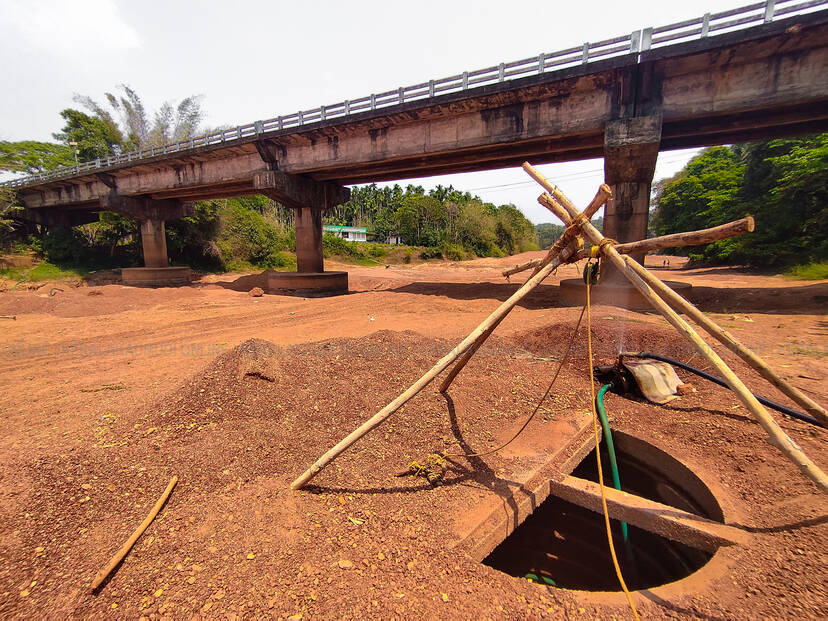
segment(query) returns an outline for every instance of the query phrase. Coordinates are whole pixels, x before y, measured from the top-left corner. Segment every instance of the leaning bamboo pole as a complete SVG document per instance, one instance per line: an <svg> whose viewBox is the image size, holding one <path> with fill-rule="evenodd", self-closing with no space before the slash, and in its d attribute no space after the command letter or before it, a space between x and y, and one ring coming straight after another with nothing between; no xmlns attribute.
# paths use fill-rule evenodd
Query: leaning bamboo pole
<svg viewBox="0 0 828 621"><path fill-rule="evenodd" d="M779 448L793 463L825 493L828 493L828 478L825 474L779 426L738 377L706 342L665 302L652 289L626 262L634 260L627 256L626 261L613 247L612 241L607 239L588 221L582 218L574 206L561 202L558 206L567 212L574 226L579 226L582 233L588 240L599 247L601 256L607 259L619 272L623 274L650 304L663 315L674 328L692 343L703 357L721 373L730 388L744 405L758 421L770 438L770 442ZM557 189L527 162L523 164L523 168L548 191Z"/></svg>
<svg viewBox="0 0 828 621"><path fill-rule="evenodd" d="M481 335L497 324L528 294L557 268L557 261L552 261L524 283L519 289L496 309L464 339L405 391L320 457L301 475L291 483L291 489L299 489L312 479L326 466L348 448L382 423L422 390L438 375L474 345Z"/></svg>
<svg viewBox="0 0 828 621"><path fill-rule="evenodd" d="M484 331L480 335L475 341L472 346L468 348L448 373L440 386L439 391L444 394L448 389L453 381L459 373L507 315L503 314ZM550 251L556 250L555 255L547 265L553 265L555 270L558 266L564 263L580 249L581 245L580 239L570 241L570 242L564 249L559 252L555 249L556 243ZM563 236L559 241L565 240Z"/></svg>
<svg viewBox="0 0 828 621"><path fill-rule="evenodd" d="M534 267L536 273L545 266L554 261L559 265L572 260L571 258L582 246L581 240L570 231L565 231L543 258L539 259ZM468 349L449 372L439 388L440 393L445 393L461 370L465 367L471 358L501 322L498 321L479 337L472 347ZM585 218L590 219L606 202L612 195L610 188L606 184L602 184L593 198L583 212ZM569 243L577 239L577 244Z"/></svg>
<svg viewBox="0 0 828 621"><path fill-rule="evenodd" d="M673 247L701 245L754 231L754 221L752 217L748 217L719 226L701 230L667 235L647 239L634 242L618 244L614 248L621 254L627 254L646 253ZM507 277L520 272L535 268L541 263L542 259L536 259L516 266L503 271L502 274ZM569 259L570 263L589 257L590 249L584 249ZM538 202L548 207L545 193L538 198Z"/></svg>
<svg viewBox="0 0 828 621"><path fill-rule="evenodd" d="M628 265L669 304L676 310L685 314L762 375L767 380L817 419L823 426L828 427L828 416L825 409L782 378L773 369L751 350L736 339L732 334L720 327L702 312L684 298L675 292L635 261L627 261Z"/></svg>

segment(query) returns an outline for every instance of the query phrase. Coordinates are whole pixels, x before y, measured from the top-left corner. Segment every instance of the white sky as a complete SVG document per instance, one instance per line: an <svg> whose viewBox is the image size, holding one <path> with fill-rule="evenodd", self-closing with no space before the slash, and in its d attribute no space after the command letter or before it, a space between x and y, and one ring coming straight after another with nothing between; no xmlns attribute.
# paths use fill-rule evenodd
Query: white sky
<svg viewBox="0 0 828 621"><path fill-rule="evenodd" d="M0 140L49 140L62 126L59 110L75 106L72 93L83 93L103 102L103 93L124 82L137 90L151 110L167 99L178 100L192 94L203 94L208 126L243 124L446 76L620 35L649 26L657 26L748 4L750 0L706 0L701 4L645 0L574 2L529 2L420 0L416 2L317 0L313 2L228 0L0 0L0 53L3 89L0 98ZM534 222L551 221L550 215L534 201L540 190L518 168L404 181L429 187L452 184L498 204L513 202ZM578 204L586 204L603 178L601 159L544 166L542 170ZM655 179L676 173L696 150L661 153Z"/></svg>

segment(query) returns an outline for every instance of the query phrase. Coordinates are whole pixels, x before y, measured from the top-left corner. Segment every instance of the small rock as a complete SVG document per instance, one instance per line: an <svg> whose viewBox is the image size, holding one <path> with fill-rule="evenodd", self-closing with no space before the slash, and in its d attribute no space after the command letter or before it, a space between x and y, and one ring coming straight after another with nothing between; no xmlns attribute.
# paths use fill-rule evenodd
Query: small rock
<svg viewBox="0 0 828 621"><path fill-rule="evenodd" d="M259 287L254 287L249 291L248 295L251 297L261 297L264 295L264 291Z"/></svg>
<svg viewBox="0 0 828 621"><path fill-rule="evenodd" d="M341 569L345 569L346 570L351 569L355 566L354 565L351 561L343 559L339 560L338 565Z"/></svg>

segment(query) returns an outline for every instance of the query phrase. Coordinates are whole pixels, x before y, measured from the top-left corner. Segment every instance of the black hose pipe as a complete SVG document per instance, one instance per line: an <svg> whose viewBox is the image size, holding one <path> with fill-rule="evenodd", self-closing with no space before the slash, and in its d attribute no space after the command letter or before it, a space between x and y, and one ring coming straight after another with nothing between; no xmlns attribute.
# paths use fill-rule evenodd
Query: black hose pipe
<svg viewBox="0 0 828 621"><path fill-rule="evenodd" d="M723 379L687 364L681 362L675 359L660 355L647 352L634 352L630 353L621 353L620 357L630 357L659 360L678 367L695 374L714 383L729 389L729 387ZM822 427L821 423L815 418L811 416L770 400L761 396L752 393L757 400L764 405L792 417L814 425Z"/></svg>

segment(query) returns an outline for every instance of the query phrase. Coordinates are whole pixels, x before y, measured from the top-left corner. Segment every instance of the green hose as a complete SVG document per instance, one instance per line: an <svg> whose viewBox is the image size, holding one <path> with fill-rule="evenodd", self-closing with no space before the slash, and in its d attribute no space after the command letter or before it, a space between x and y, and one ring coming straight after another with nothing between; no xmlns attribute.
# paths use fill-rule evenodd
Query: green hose
<svg viewBox="0 0 828 621"><path fill-rule="evenodd" d="M599 415L609 455L613 481L615 489L621 491L621 487L619 474L611 431L608 418L604 408L603 397L611 385L607 384L601 387L596 397L596 408ZM626 522L621 522L621 527L624 540L628 542L628 528Z"/></svg>

